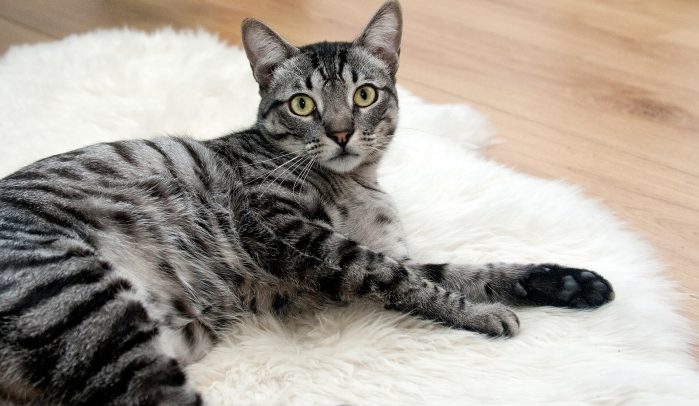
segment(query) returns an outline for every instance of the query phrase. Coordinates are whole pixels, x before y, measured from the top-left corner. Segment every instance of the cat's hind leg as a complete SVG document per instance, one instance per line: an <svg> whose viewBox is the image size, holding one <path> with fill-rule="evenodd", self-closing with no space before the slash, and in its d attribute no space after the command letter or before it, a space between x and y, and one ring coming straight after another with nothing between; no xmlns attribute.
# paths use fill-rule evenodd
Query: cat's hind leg
<svg viewBox="0 0 699 406"><path fill-rule="evenodd" d="M0 393L0 400L4 398L24 404L92 405L96 404L143 405L201 405L201 398L190 385L178 361L165 353L160 342L162 328L149 314L146 308L137 298L133 284L115 273L108 264L93 257L68 257L40 267L28 266L13 273L14 289L4 292L0 305L0 360L4 370L0 374L0 388L25 388L18 393Z"/></svg>

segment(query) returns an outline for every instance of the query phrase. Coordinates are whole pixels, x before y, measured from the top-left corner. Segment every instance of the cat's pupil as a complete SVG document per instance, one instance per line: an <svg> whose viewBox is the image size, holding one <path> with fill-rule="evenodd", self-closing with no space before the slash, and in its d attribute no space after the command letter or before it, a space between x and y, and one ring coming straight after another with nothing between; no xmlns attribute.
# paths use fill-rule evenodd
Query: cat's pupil
<svg viewBox="0 0 699 406"><path fill-rule="evenodd" d="M305 109L306 105L306 102L304 98L300 98L299 102L299 106L301 109Z"/></svg>
<svg viewBox="0 0 699 406"><path fill-rule="evenodd" d="M360 97L365 100L368 98L368 95L366 90L365 89L361 89L363 90L360 90Z"/></svg>

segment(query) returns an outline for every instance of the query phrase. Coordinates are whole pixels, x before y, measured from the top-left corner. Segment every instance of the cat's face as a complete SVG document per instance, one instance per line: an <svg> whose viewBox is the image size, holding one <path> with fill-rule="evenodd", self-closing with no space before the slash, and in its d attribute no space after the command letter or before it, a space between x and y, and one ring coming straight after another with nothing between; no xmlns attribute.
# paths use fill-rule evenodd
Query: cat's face
<svg viewBox="0 0 699 406"><path fill-rule="evenodd" d="M363 164L377 162L390 142L396 126L398 107L395 86L395 74L397 69L401 27L400 8L396 2L389 2L383 5L358 39L350 43L319 43L299 48L294 47L284 41L263 24L253 20L246 20L243 25L244 43L262 96L257 123L263 132L284 151L310 159L331 170L342 173L351 171Z"/></svg>

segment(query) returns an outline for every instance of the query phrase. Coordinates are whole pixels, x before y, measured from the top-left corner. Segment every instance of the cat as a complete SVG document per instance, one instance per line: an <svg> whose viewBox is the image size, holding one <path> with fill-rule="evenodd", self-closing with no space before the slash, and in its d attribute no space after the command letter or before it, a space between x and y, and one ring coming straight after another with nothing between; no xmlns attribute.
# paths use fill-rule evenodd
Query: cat
<svg viewBox="0 0 699 406"><path fill-rule="evenodd" d="M242 25L243 42L261 97L256 125L247 130L206 141L175 137L99 144L40 160L0 181L0 400L16 404L60 404L199 405L204 401L188 382L182 367L202 357L233 324L253 313L271 313L284 317L332 303L364 301L457 328L498 336L516 335L520 322L508 305L536 305L594 309L613 299L612 285L595 272L552 264L420 264L410 259L404 232L392 201L377 182L376 169L395 132L399 108L395 83L403 24L399 3L390 0L380 8L354 42L323 42L295 48L258 20L246 19Z"/></svg>

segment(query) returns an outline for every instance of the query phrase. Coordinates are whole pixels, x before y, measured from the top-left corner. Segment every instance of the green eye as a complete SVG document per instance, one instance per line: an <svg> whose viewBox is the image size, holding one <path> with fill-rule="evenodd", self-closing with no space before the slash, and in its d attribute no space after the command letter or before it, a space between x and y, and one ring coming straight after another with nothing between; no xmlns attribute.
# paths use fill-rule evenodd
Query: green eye
<svg viewBox="0 0 699 406"><path fill-rule="evenodd" d="M373 86L369 85L363 85L356 90L353 99L355 104L360 107L366 107L372 104L376 99L376 90Z"/></svg>
<svg viewBox="0 0 699 406"><path fill-rule="evenodd" d="M315 109L315 104L313 100L310 96L303 94L297 94L290 99L289 104L291 111L295 114L301 116L307 116L311 114Z"/></svg>

